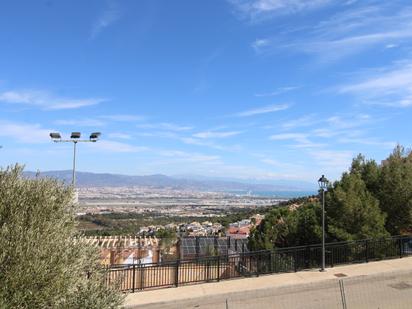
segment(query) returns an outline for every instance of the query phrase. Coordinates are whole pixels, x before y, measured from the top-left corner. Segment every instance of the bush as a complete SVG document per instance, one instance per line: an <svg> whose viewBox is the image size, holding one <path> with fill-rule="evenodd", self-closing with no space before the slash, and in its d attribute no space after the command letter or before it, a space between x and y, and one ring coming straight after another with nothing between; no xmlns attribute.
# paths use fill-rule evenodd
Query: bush
<svg viewBox="0 0 412 309"><path fill-rule="evenodd" d="M104 285L104 274L99 262L99 254L97 250L85 244L76 232L75 209L72 189L55 180L39 178L32 180L22 178L22 167L16 166L0 171L0 308L118 308L122 302L122 296Z"/></svg>

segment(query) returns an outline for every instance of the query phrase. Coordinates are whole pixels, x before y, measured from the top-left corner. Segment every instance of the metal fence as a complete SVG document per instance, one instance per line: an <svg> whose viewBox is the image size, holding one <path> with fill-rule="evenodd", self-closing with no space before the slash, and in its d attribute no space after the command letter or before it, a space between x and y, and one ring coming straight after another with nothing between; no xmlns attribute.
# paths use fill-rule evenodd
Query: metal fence
<svg viewBox="0 0 412 309"><path fill-rule="evenodd" d="M178 260L171 262L131 265L118 265L108 268L106 276L106 284L114 286L121 291L132 292L150 289L161 288L224 280L242 277L257 276L264 274L291 272L307 269L321 267L322 246L316 245L282 248L271 251L258 251L227 255L223 255L184 260ZM371 239L347 242L326 243L326 265L332 267L336 265L366 262L385 259L397 258L412 255L412 236L396 236L385 239Z"/></svg>

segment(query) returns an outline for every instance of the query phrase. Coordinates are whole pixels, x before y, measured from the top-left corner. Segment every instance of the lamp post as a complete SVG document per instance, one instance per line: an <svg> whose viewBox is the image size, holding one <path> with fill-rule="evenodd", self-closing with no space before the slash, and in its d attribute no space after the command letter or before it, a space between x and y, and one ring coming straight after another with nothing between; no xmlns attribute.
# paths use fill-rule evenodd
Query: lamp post
<svg viewBox="0 0 412 309"><path fill-rule="evenodd" d="M75 187L76 177L76 151L77 143L82 142L97 142L101 134L102 133L98 132L91 133L89 139L85 139L81 140L80 138L82 133L78 132L72 132L70 138L68 139L62 139L60 133L50 133L50 136L52 140L56 143L63 142L69 142L73 143L73 163L72 180L72 184L73 188Z"/></svg>
<svg viewBox="0 0 412 309"><path fill-rule="evenodd" d="M318 181L319 186L322 192L322 263L320 272L321 271L325 271L325 192L327 189L329 181L327 179L323 174L322 176Z"/></svg>

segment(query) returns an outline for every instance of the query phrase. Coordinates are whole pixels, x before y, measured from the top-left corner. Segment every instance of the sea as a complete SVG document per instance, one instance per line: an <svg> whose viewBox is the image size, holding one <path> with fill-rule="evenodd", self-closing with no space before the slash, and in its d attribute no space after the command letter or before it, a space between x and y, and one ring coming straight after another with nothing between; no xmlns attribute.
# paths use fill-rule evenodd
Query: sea
<svg viewBox="0 0 412 309"><path fill-rule="evenodd" d="M301 197L310 196L318 194L318 192L316 191L244 191L241 190L237 191L230 191L229 193L235 194L238 195L253 196L262 197L279 198L283 198L288 199Z"/></svg>

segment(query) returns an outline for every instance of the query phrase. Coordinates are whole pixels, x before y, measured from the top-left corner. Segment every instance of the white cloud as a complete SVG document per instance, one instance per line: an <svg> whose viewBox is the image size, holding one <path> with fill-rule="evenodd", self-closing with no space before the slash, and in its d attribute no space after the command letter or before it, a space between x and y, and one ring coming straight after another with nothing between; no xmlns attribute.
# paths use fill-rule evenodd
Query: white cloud
<svg viewBox="0 0 412 309"><path fill-rule="evenodd" d="M137 146L130 144L115 141L107 140L101 140L95 143L84 143L91 149L95 149L99 151L111 152L116 153L136 153L146 151L150 150L148 149L150 148L143 146Z"/></svg>
<svg viewBox="0 0 412 309"><path fill-rule="evenodd" d="M102 121L97 119L88 118L90 119L68 119L56 120L54 123L57 125L69 126L84 127L96 127L103 126L106 124Z"/></svg>
<svg viewBox="0 0 412 309"><path fill-rule="evenodd" d="M259 53L261 50L270 45L270 40L266 39L256 39L251 45L255 52Z"/></svg>
<svg viewBox="0 0 412 309"><path fill-rule="evenodd" d="M398 45L396 44L387 44L385 47L385 48L390 49L398 47Z"/></svg>
<svg viewBox="0 0 412 309"><path fill-rule="evenodd" d="M0 93L0 101L3 102L13 104L21 104L38 107L44 110L54 110L75 109L79 108L98 104L106 100L105 99L97 98L75 99L71 98L58 97L44 91L28 90L21 90L19 91L7 91Z"/></svg>
<svg viewBox="0 0 412 309"><path fill-rule="evenodd" d="M360 52L377 44L383 44L386 42L395 40L408 39L412 38L412 29L410 25L409 28L395 31L386 31L370 33L366 34L349 36L337 39L323 40L308 42L300 46L297 43L296 47L299 48L308 53L316 54L329 61L337 60L344 57Z"/></svg>
<svg viewBox="0 0 412 309"><path fill-rule="evenodd" d="M156 131L154 132L137 132L133 134L136 136L147 137L166 138L174 139L178 139L179 137L175 132L161 131Z"/></svg>
<svg viewBox="0 0 412 309"><path fill-rule="evenodd" d="M226 151L231 151L231 152L235 151L239 151L243 148L242 147L238 145L220 145L208 140L190 137L182 137L178 139L183 143L190 145L193 145L206 147L219 150Z"/></svg>
<svg viewBox="0 0 412 309"><path fill-rule="evenodd" d="M166 157L171 157L175 159L188 161L193 162L213 162L217 161L221 158L220 157L216 155L208 155L196 153L192 153L178 150L163 150L158 152L158 155L159 154Z"/></svg>
<svg viewBox="0 0 412 309"><path fill-rule="evenodd" d="M208 131L200 132L194 134L190 136L184 136L185 132L193 129L193 127L177 125L168 123L154 124L145 123L143 124L138 124L137 126L138 128L149 129L156 128L156 131L144 132L137 132L132 135L137 136L159 138L171 139L179 141L185 144L206 147L219 150L226 151L238 151L242 148L237 145L220 145L216 143L212 140L213 138L218 139L236 135L242 133L239 131L217 131L217 129Z"/></svg>
<svg viewBox="0 0 412 309"><path fill-rule="evenodd" d="M319 149L314 151L309 151L309 155L316 160L317 165L323 166L337 170L341 172L348 169L355 154L351 151L327 150L321 149L323 150Z"/></svg>
<svg viewBox="0 0 412 309"><path fill-rule="evenodd" d="M306 141L307 139L307 134L299 133L283 133L281 134L277 134L270 136L270 139L273 140L291 140L302 141Z"/></svg>
<svg viewBox="0 0 412 309"><path fill-rule="evenodd" d="M368 137L356 138L342 137L344 138L340 138L336 141L339 143L356 144L371 146L377 146L381 148L391 149L390 150L394 149L397 144L396 142L390 142L382 141Z"/></svg>
<svg viewBox="0 0 412 309"><path fill-rule="evenodd" d="M329 19L321 21L315 26L307 25L300 30L295 31L294 35L297 39L291 39L290 36L280 34L270 37L260 39L266 43L260 48L256 49L259 53L270 52L287 49L314 55L324 62L331 62L363 51L370 48L382 46L381 48L400 46L412 39L412 7L404 5L400 7L395 3L385 2L370 5L361 3L344 7L336 14L332 15Z"/></svg>
<svg viewBox="0 0 412 309"><path fill-rule="evenodd" d="M246 18L252 21L258 21L266 19L274 16L287 14L291 14L314 9L322 7L333 1L331 0L227 0L232 4L236 11L241 17Z"/></svg>
<svg viewBox="0 0 412 309"><path fill-rule="evenodd" d="M290 146L293 146L291 147L300 148L311 149L325 146L325 144L317 143L312 142L309 138L309 135L305 133L282 133L280 134L276 134L269 137L270 140L279 141L292 141L296 143Z"/></svg>
<svg viewBox="0 0 412 309"><path fill-rule="evenodd" d="M193 137L204 139L223 138L231 137L234 136L238 135L242 132L240 131L204 131L192 135L195 136Z"/></svg>
<svg viewBox="0 0 412 309"><path fill-rule="evenodd" d="M168 130L177 132L184 131L188 131L193 129L193 127L189 126L185 126L172 123L163 122L161 123L145 123L136 125L136 127L145 129L149 129Z"/></svg>
<svg viewBox="0 0 412 309"><path fill-rule="evenodd" d="M338 90L340 94L352 94L358 97L363 102L369 104L397 107L403 108L412 106L412 60L408 60L380 70L376 70L368 74L357 82L341 86Z"/></svg>
<svg viewBox="0 0 412 309"><path fill-rule="evenodd" d="M276 112L288 109L290 105L286 104L278 104L276 105L270 105L254 109L252 109L241 112L234 114L234 116L239 117L246 117L263 114Z"/></svg>
<svg viewBox="0 0 412 309"><path fill-rule="evenodd" d="M293 141L297 143L289 146L291 147L309 149L321 148L326 146L331 143L344 144L360 144L385 148L392 148L395 144L390 141L382 141L372 136L368 136L368 129L371 124L375 124L385 119L374 117L368 114L356 113L355 114L335 115L329 117L317 118L313 115L304 116L295 120L282 124L282 128L287 129L303 127L309 127L313 125L318 125L307 130L303 133L281 133L270 136L269 139L277 141ZM321 140L321 142L313 142L312 139Z"/></svg>
<svg viewBox="0 0 412 309"><path fill-rule="evenodd" d="M295 180L310 179L312 180L314 178L312 174L307 172L306 170L299 167L296 169L290 169L288 172L284 171L280 172L277 170L271 170L270 166L263 168L259 168L255 166L245 165L227 164L224 162L217 162L206 167L208 168L203 168L202 173L212 176L222 177L223 174L225 178L226 177L230 177L252 181L261 181L263 182L272 180L287 179Z"/></svg>
<svg viewBox="0 0 412 309"><path fill-rule="evenodd" d="M109 138L118 139L131 139L132 137L132 135L124 133L112 132L114 133L109 133L108 136Z"/></svg>
<svg viewBox="0 0 412 309"><path fill-rule="evenodd" d="M120 18L121 14L121 12L116 1L112 0L108 0L106 3L106 7L101 14L93 24L91 33L91 37L94 38L103 30L111 25Z"/></svg>
<svg viewBox="0 0 412 309"><path fill-rule="evenodd" d="M281 125L282 128L286 130L291 129L302 127L306 127L311 126L317 124L322 121L314 114L308 114L310 115L305 115L296 119L289 120L285 122Z"/></svg>
<svg viewBox="0 0 412 309"><path fill-rule="evenodd" d="M122 114L113 114L109 115L102 115L98 117L100 118L117 122L128 122L141 121L145 119L145 117L143 116L138 115Z"/></svg>
<svg viewBox="0 0 412 309"><path fill-rule="evenodd" d="M43 128L38 124L22 123L6 121L0 120L0 136L16 140L20 142L33 144L36 143L45 143L50 142L49 134L52 130L47 129Z"/></svg>
<svg viewBox="0 0 412 309"><path fill-rule="evenodd" d="M284 87L280 87L274 91L266 93L260 93L254 95L257 97L266 97L279 95L299 88L301 87L293 86L288 86Z"/></svg>
<svg viewBox="0 0 412 309"><path fill-rule="evenodd" d="M219 145L212 141L198 138L188 137L180 137L179 140L184 143L189 145L193 145L206 147L219 150L226 151L235 152L239 151L243 148L242 147L238 145Z"/></svg>
<svg viewBox="0 0 412 309"><path fill-rule="evenodd" d="M304 168L302 166L277 160L263 156L262 155L260 161L268 165L273 166L280 169L285 169L298 171L299 170L303 170Z"/></svg>
<svg viewBox="0 0 412 309"><path fill-rule="evenodd" d="M350 129L359 127L364 126L373 122L377 121L379 119L372 118L370 115L366 114L356 114L354 115L346 116L346 117L335 115L336 116L327 117L326 122L329 126L330 127L324 127L324 129L328 129L332 131L335 131L345 129Z"/></svg>

